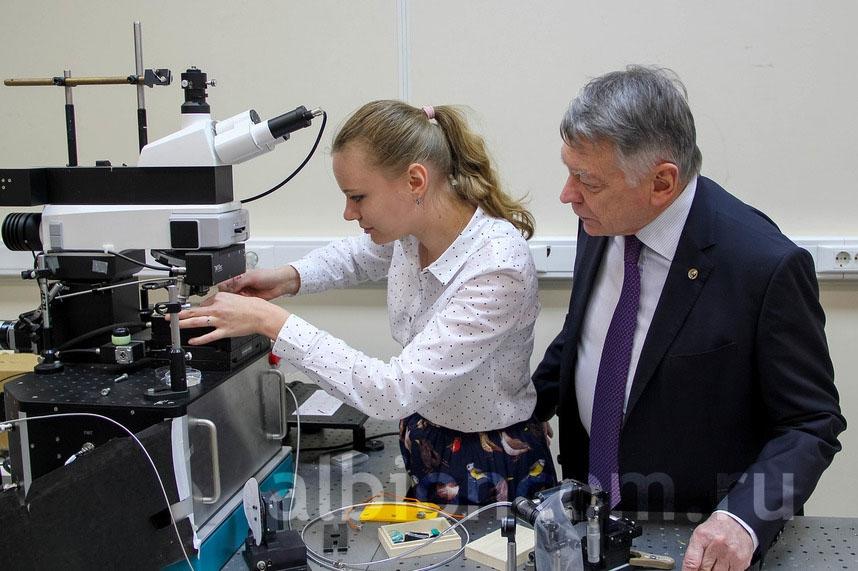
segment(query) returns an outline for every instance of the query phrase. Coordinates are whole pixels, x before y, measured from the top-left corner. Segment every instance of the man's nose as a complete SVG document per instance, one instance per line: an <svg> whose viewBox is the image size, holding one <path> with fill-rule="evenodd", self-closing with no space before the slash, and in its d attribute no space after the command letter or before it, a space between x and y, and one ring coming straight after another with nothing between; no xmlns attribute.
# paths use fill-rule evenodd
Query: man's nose
<svg viewBox="0 0 858 571"><path fill-rule="evenodd" d="M576 187L576 181L571 177L569 177L562 189L560 195L560 200L562 204L579 203L582 201L582 196L580 192Z"/></svg>

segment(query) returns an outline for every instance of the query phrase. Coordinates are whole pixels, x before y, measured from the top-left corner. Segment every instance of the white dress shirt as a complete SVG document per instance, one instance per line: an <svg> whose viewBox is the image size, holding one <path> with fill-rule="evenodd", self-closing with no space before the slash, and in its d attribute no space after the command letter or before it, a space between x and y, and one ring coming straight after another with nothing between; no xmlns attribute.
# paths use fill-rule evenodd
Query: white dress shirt
<svg viewBox="0 0 858 571"><path fill-rule="evenodd" d="M694 177L675 201L653 221L635 234L643 245L638 265L641 273L641 290L630 364L626 385L624 414L626 409L633 380L644 342L648 332L696 192L697 177ZM596 379L608 328L621 293L624 272L623 267L625 236L614 236L609 240L597 275L584 321L578 348L578 359L576 364L575 385L579 415L582 423L589 434L591 425ZM724 510L715 510L733 517L750 535L756 549L758 540L753 530L740 518Z"/></svg>
<svg viewBox="0 0 858 571"><path fill-rule="evenodd" d="M478 208L465 229L437 260L421 270L416 238L410 236L386 245L375 245L367 235L348 238L316 250L293 264L301 277L301 293L310 293L388 277L387 299L392 337L404 347L400 354L386 362L368 356L292 314L278 334L273 351L296 366L328 392L373 417L397 420L416 412L432 422L462 432L497 430L531 418L537 396L530 378L529 361L534 342L533 329L539 310L537 277L529 247L519 231L506 220L493 218Z"/></svg>
<svg viewBox="0 0 858 571"><path fill-rule="evenodd" d="M639 231L636 235L643 245L638 264L641 274L640 304L638 310L630 364L626 385L624 412L627 405L633 379L642 348L645 340L696 191L697 178L694 177L671 205L666 208L657 218ZM575 387L580 418L583 425L589 434L591 423L595 388L602 351L613 314L619 299L623 283L624 236L613 236L608 240L606 251L597 274L583 323L578 348L575 376Z"/></svg>

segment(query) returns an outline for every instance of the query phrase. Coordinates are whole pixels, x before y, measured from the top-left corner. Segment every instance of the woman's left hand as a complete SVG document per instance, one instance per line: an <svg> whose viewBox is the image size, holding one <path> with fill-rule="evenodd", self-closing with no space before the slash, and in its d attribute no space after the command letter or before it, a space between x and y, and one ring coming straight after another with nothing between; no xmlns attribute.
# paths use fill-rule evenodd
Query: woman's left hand
<svg viewBox="0 0 858 571"><path fill-rule="evenodd" d="M222 338L243 336L257 333L275 339L290 314L287 310L262 299L223 292L219 292L205 300L198 306L181 311L178 315L180 328L215 327L214 331L189 340L189 344L194 345L207 344Z"/></svg>

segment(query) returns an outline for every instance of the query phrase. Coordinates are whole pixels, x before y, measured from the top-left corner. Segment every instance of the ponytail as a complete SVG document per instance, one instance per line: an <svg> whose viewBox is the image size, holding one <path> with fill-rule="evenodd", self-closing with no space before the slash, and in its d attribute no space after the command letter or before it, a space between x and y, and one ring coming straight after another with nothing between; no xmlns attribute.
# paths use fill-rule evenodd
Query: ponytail
<svg viewBox="0 0 858 571"><path fill-rule="evenodd" d="M455 192L468 203L478 205L491 216L508 220L528 239L534 234L534 218L521 202L514 199L503 191L496 171L492 165L483 138L471 131L462 112L457 108L450 106L435 107L435 119L445 135L449 146L451 157L451 183Z"/></svg>
<svg viewBox="0 0 858 571"><path fill-rule="evenodd" d="M528 239L534 234L534 218L520 201L515 200L502 190L497 174L491 163L482 138L469 129L464 114L454 106L442 106L420 109L395 100L382 100L368 103L360 108L348 119L335 137L331 152L341 151L348 143L357 142L372 156L377 166L391 173L403 172L413 162L429 162L442 174L449 178L452 189L460 199L474 206L479 206L490 216L508 220Z"/></svg>

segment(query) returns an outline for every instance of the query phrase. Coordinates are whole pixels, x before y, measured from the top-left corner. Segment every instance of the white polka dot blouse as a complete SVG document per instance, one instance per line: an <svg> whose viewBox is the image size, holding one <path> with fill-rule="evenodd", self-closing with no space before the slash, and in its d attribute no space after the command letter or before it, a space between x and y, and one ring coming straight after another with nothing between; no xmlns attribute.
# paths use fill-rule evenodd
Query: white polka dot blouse
<svg viewBox="0 0 858 571"><path fill-rule="evenodd" d="M293 264L301 277L301 293L310 293L388 278L387 299L392 337L403 346L402 353L386 362L369 356L293 314L287 320L274 344L274 353L288 360L331 394L373 417L394 420L416 413L437 424L463 432L491 431L531 418L537 397L530 378L529 363L534 341L533 330L539 307L536 271L528 245L517 229L506 220L490 217L478 208L467 226L441 257L424 269L420 268L417 239L410 236L386 245L375 245L367 235L347 238L317 249Z"/></svg>

